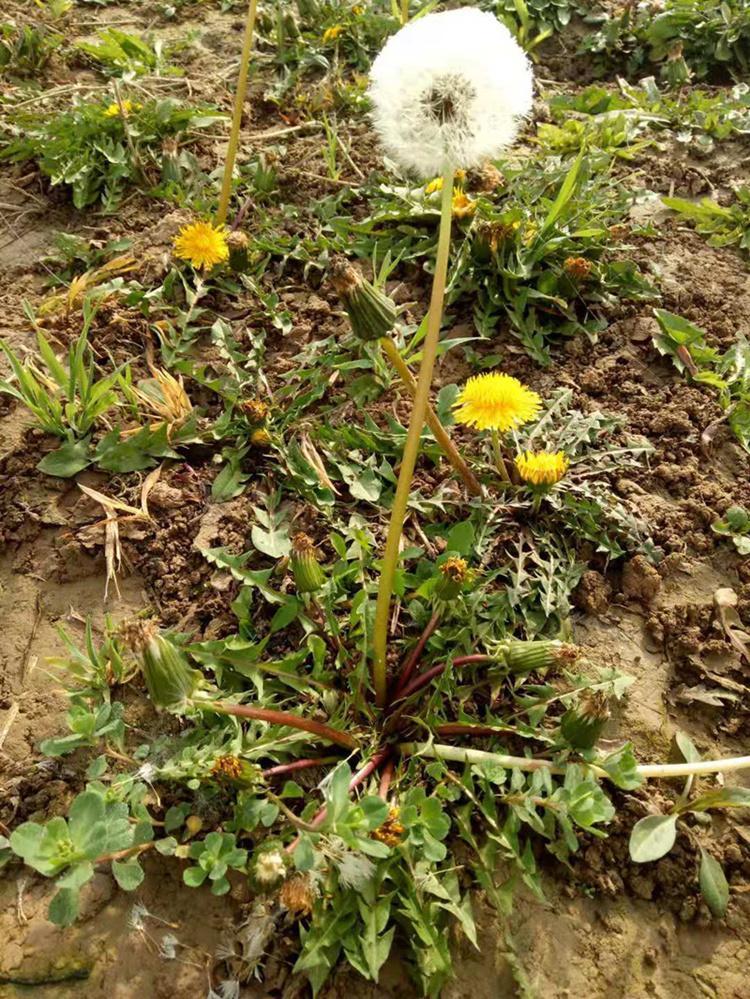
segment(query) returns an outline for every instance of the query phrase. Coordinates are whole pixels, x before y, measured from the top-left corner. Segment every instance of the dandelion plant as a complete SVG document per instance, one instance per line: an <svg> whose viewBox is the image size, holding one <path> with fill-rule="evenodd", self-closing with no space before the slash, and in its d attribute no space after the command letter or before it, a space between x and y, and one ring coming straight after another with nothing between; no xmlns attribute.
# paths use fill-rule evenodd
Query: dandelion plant
<svg viewBox="0 0 750 999"><path fill-rule="evenodd" d="M519 120L531 107L532 75L527 58L507 30L491 15L469 8L429 15L407 25L391 38L372 66L370 94L374 105L374 121L385 150L401 168L425 178L441 177L441 215L432 291L421 363L381 567L373 642L373 682L379 707L384 707L387 693L386 666L388 619L402 531L428 403L434 365L438 350L449 256L454 177L456 170L480 166L486 159L494 157L514 139Z"/></svg>

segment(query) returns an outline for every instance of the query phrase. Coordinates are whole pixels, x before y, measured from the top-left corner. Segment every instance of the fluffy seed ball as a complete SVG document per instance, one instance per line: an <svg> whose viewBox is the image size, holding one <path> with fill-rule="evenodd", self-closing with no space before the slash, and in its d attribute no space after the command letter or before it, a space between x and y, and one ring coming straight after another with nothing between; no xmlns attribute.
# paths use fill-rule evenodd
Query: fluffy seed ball
<svg viewBox="0 0 750 999"><path fill-rule="evenodd" d="M478 168L485 160L494 158L514 139L519 119L529 112L532 102L532 72L527 58L506 27L491 14L472 8L462 8L425 16L406 25L390 39L372 65L370 90L375 125L386 151L403 168L415 172L425 179L441 172L446 164L456 168Z"/></svg>

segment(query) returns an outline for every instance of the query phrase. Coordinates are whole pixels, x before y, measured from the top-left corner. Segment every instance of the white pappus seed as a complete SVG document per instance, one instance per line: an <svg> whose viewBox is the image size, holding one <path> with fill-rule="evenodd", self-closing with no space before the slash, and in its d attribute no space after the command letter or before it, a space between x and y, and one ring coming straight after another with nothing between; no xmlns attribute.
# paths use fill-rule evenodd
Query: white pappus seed
<svg viewBox="0 0 750 999"><path fill-rule="evenodd" d="M507 28L491 14L472 8L462 8L425 16L406 25L390 39L372 65L370 94L373 104L373 120L387 154L403 168L426 178L440 174L446 166L468 170L496 157L514 139L520 119L529 113L532 103L533 75L528 59Z"/></svg>

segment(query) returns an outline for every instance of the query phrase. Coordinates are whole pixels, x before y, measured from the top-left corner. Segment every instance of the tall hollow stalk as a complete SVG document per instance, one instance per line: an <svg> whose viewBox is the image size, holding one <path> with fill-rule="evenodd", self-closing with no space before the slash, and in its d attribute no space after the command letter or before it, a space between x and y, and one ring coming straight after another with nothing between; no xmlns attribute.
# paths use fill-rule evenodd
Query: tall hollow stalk
<svg viewBox="0 0 750 999"><path fill-rule="evenodd" d="M246 95L257 7L257 0L249 0L237 86L235 97L231 130L225 160L219 204L216 219L217 225L223 225L226 221L231 194L233 173L239 141L242 113Z"/></svg>
<svg viewBox="0 0 750 999"><path fill-rule="evenodd" d="M526 771L546 769L555 774L565 774L566 766L553 765L549 760L504 755L475 749L439 744L402 743L398 748L404 754L458 762L482 764L491 763L510 768L515 768ZM645 764L636 766L636 773L645 779L685 777L746 770L750 770L750 756L673 764ZM607 772L595 765L590 765L590 769L602 778L609 778Z"/></svg>
<svg viewBox="0 0 750 999"><path fill-rule="evenodd" d="M439 445L455 470L461 478L470 494L476 496L483 496L483 491L481 485L451 439L431 405L428 404L426 411L426 422ZM379 341L383 350L398 374L410 395L414 398L417 390L417 383L403 359L396 343L389 337L384 337Z"/></svg>
<svg viewBox="0 0 750 999"><path fill-rule="evenodd" d="M409 0L401 0L401 24L404 25L408 22L409 18Z"/></svg>
<svg viewBox="0 0 750 999"><path fill-rule="evenodd" d="M406 514L411 485L427 409L434 365L438 349L450 247L453 167L446 167L443 172L440 226L436 262L427 325L427 331L422 350L422 358L406 441L404 449L383 558L376 608L373 643L373 681L378 707L384 707L387 699L386 659L390 602L398 559L401 534Z"/></svg>

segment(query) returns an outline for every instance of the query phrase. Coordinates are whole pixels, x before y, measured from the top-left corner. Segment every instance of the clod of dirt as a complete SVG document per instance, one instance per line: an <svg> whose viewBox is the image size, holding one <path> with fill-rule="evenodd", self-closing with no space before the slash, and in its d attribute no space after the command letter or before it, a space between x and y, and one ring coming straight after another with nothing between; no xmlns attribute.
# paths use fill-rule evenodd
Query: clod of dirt
<svg viewBox="0 0 750 999"><path fill-rule="evenodd" d="M598 572L594 570L587 570L583 574L573 596L574 605L585 613L599 615L605 612L608 608L612 590L607 580Z"/></svg>
<svg viewBox="0 0 750 999"><path fill-rule="evenodd" d="M629 599L635 599L647 605L652 602L660 590L662 581L658 572L647 560L644 555L637 555L624 565L622 577L621 589L623 596Z"/></svg>

